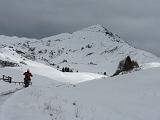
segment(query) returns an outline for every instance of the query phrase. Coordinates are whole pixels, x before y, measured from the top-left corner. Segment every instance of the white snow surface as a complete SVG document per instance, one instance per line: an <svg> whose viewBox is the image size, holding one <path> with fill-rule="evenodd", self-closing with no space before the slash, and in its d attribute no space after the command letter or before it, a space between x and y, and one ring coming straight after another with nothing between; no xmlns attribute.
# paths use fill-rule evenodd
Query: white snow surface
<svg viewBox="0 0 160 120"><path fill-rule="evenodd" d="M20 90L14 94L8 99L4 103L1 108L0 117L1 120L51 120L55 119L60 120L97 120L97 119L106 120L106 119L113 120L121 119L126 120L160 120L160 113L159 115L160 108L160 103L159 105L160 97L160 82L159 77L160 68L159 67L155 68L152 68L136 72L130 74L122 75L115 77L101 78L90 81L78 83L79 84L72 84L64 82L59 82L56 78L60 78L61 74L57 77L58 73L54 74L55 80L51 79L47 77L34 74L33 80L33 84L31 87ZM18 75L21 72L17 68L13 70L10 68L4 68L0 70L2 72L9 73L9 70L13 71L10 74ZM76 76L83 79L83 76L77 74ZM77 77L73 77L74 80Z"/></svg>
<svg viewBox="0 0 160 120"><path fill-rule="evenodd" d="M26 63L30 65L29 66L17 67L12 67L0 68L0 76L4 75L11 76L13 81L18 81L22 82L23 80L23 71L24 73L26 69L30 69L31 72L32 70L33 78L33 82L32 80L33 86L30 86L36 89L35 90L38 88L41 91L40 89L45 90L45 88L55 87L59 87L68 85L70 86L74 86L73 84L91 80L102 77L104 76L96 74L90 73L63 73L53 68L40 63L33 62L29 60L26 60ZM0 120L5 120L12 119L10 120L17 119L15 120L22 119L30 120L33 119L47 119L48 116L45 117L44 114L39 115L39 113L38 111L34 109L29 112L25 111L28 112L25 114L20 112L22 112L23 111L14 107L9 106L7 105L11 104L6 102L11 100L11 103L16 103L18 99L27 99L29 100L30 99L31 103L35 101L32 98L25 98L29 95L23 96L20 96L23 98L15 97L16 100L14 100L14 96L19 93L24 91L28 89L23 89L23 86L21 85L10 84L5 82L1 80L0 82L0 86L2 86L0 89ZM10 113L7 117L5 113L10 111L14 111L17 113ZM18 104L23 107L23 103ZM37 94L33 89L33 93ZM34 117L33 115L33 111L35 112ZM19 114L21 114L20 116L16 116ZM22 93L24 95L26 94L24 92L24 94ZM8 111L7 109L11 109Z"/></svg>
<svg viewBox="0 0 160 120"><path fill-rule="evenodd" d="M119 38L119 36L110 32L105 28L99 25L95 25L70 34L66 33L46 38L40 40L14 37L0 36L0 40L2 43L0 46L0 61L8 61L19 64L19 67L10 67L0 68L0 78L4 75L11 76L13 81L23 81L23 73L29 68L33 75L32 81L33 85L27 88L25 88L21 85L7 83L1 80L0 81L0 120L123 120L160 120L160 103L159 105L160 97L160 74L160 63L159 58L152 54L132 47ZM127 56L129 55L140 64L141 69L124 75L120 75L113 77L104 76L96 73L102 73L106 71L109 75L114 73L120 60ZM56 69L60 69L67 66L76 71L80 71L81 72L67 73L63 73ZM61 62L65 59L68 62ZM57 65L50 65L53 63Z"/></svg>

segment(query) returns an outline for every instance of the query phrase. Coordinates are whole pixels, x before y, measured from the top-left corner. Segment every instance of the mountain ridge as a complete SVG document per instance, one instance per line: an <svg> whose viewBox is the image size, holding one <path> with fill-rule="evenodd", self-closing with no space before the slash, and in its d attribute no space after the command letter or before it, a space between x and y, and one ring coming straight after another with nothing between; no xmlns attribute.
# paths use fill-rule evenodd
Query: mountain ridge
<svg viewBox="0 0 160 120"><path fill-rule="evenodd" d="M76 31L72 33L64 33L44 38L40 39L41 40L35 39L22 38L14 37L0 36L0 40L2 41L1 47L10 47L15 51L22 56L35 61L47 64L59 70L60 70L64 67L70 67L74 72L79 71L84 72L88 72L101 73L106 72L110 75L114 73L118 65L119 61L123 59L129 55L140 64L143 64L151 62L159 62L159 58L151 53L137 49L131 46L123 40L117 35L111 32L106 28L98 24Z"/></svg>

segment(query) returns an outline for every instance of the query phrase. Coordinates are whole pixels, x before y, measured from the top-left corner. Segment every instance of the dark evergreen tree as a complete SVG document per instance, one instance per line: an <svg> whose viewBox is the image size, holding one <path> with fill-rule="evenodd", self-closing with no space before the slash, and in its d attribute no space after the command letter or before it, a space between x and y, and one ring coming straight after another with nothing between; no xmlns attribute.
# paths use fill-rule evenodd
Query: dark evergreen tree
<svg viewBox="0 0 160 120"><path fill-rule="evenodd" d="M131 60L130 56L127 56L124 60L120 61L118 67L116 71L112 76L115 76L121 73L130 71L135 68L138 68L139 66L137 62L138 61Z"/></svg>
<svg viewBox="0 0 160 120"><path fill-rule="evenodd" d="M64 66L62 69L62 72L65 72Z"/></svg>
<svg viewBox="0 0 160 120"><path fill-rule="evenodd" d="M67 71L67 67L65 67L64 69L65 73Z"/></svg>
<svg viewBox="0 0 160 120"><path fill-rule="evenodd" d="M67 66L67 68L66 72L70 72L69 68Z"/></svg>

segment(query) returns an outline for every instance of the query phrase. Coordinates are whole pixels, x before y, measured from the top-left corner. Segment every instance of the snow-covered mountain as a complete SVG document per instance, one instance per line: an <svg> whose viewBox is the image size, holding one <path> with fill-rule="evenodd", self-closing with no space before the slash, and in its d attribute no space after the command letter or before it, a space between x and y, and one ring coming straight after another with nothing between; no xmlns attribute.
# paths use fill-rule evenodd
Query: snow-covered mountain
<svg viewBox="0 0 160 120"><path fill-rule="evenodd" d="M30 69L33 75L32 86L25 88L21 85L3 82L0 78L0 116L0 120L115 120L119 119L128 120L159 120L160 118L159 112L160 108L159 102L160 100L160 83L159 79L160 67L160 62L159 58L152 54L135 48L131 46L121 39L118 35L114 34L98 24L78 31L71 34L66 33L41 39L42 40L14 37L0 36L0 77L1 79L2 75L11 76L13 81L23 81L23 73L28 69ZM141 65L142 70L123 75L119 75L115 77L104 76L96 73L101 73L106 72L111 75L116 71L119 62L129 55ZM81 71L79 72L69 73L61 72L62 67L69 67L76 71ZM11 67L2 67L5 66L13 66Z"/></svg>
<svg viewBox="0 0 160 120"><path fill-rule="evenodd" d="M64 67L68 67L75 71L91 72L98 73L102 73L106 72L110 75L114 73L117 67L120 60L124 59L128 55L135 60L140 64L151 62L159 61L159 58L152 54L142 50L137 49L131 46L124 41L117 35L111 32L102 26L100 25L94 25L89 27L72 33L73 34L67 33L65 33L45 38L39 40L33 39L13 37L1 36L0 35L1 47L5 47L8 46L9 48L13 48L13 50L25 57L32 60L50 65L57 69L61 70Z"/></svg>

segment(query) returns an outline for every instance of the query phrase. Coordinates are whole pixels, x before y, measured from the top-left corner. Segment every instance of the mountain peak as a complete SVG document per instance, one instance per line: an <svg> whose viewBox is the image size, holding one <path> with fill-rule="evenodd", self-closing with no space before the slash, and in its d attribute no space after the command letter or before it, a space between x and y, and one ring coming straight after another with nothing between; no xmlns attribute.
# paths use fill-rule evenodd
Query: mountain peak
<svg viewBox="0 0 160 120"><path fill-rule="evenodd" d="M103 33L108 32L110 32L106 29L108 28L106 28L102 25L98 24L97 25L93 25L89 27L82 29L86 31L99 32L105 32Z"/></svg>
<svg viewBox="0 0 160 120"><path fill-rule="evenodd" d="M105 27L103 25L97 24L98 25L93 25L89 27L82 29L84 31L97 32L105 33L106 34L112 37L120 38L118 35L111 32Z"/></svg>

